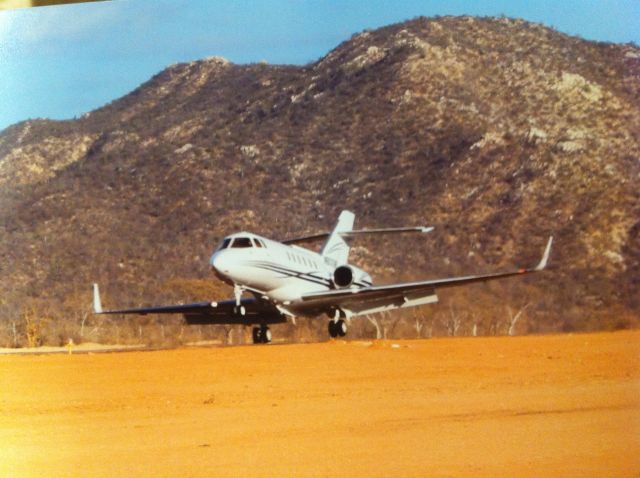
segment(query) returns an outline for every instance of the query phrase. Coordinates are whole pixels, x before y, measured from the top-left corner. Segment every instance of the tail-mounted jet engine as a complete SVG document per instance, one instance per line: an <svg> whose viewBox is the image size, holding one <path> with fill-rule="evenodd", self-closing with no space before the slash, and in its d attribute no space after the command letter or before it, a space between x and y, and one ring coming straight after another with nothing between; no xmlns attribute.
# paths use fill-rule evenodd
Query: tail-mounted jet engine
<svg viewBox="0 0 640 478"><path fill-rule="evenodd" d="M336 288L344 288L348 287L352 285L354 279L354 275L353 270L350 266L346 265L342 265L335 269L333 276L333 283Z"/></svg>
<svg viewBox="0 0 640 478"><path fill-rule="evenodd" d="M333 271L332 282L334 288L347 288L353 285L364 287L371 285L371 277L364 271L356 267L344 264L338 267Z"/></svg>

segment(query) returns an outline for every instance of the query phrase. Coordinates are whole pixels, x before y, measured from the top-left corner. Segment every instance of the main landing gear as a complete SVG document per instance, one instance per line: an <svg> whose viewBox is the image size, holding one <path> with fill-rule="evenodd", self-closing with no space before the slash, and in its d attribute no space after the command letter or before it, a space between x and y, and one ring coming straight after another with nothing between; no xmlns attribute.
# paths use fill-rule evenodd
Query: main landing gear
<svg viewBox="0 0 640 478"><path fill-rule="evenodd" d="M264 343L270 343L272 339L272 334L270 330L267 326L263 326L259 327L253 327L252 332L253 344Z"/></svg>
<svg viewBox="0 0 640 478"><path fill-rule="evenodd" d="M328 324L328 330L329 334L332 338L343 337L347 334L347 323L342 319L336 321L330 320Z"/></svg>

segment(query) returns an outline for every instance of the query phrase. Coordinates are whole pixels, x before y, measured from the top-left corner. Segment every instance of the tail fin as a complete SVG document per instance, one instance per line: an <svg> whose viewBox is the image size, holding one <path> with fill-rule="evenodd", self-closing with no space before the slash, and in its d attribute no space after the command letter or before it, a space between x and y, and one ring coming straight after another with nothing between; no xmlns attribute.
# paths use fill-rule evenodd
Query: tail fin
<svg viewBox="0 0 640 478"><path fill-rule="evenodd" d="M355 217L354 213L345 210L340 213L337 223L333 230L330 234L325 244L322 249L321 255L324 257L329 258L335 261L337 265L347 263L350 247L343 237L339 233L344 232L351 231L353 228Z"/></svg>

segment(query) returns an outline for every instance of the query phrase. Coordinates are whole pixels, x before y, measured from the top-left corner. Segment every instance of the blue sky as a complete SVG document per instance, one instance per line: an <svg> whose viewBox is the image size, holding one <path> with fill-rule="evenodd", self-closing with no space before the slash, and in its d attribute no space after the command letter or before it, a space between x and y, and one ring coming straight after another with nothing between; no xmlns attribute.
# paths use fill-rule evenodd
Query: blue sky
<svg viewBox="0 0 640 478"><path fill-rule="evenodd" d="M543 23L564 32L592 40L640 43L640 0L531 0L527 1L483 0L475 1L437 0L352 0L348 1L262 0L245 1L179 0L115 0L113 1L7 11L0 11L0 130L18 121L40 117L66 119L81 115L127 93L169 64L218 55L237 63L257 62L305 64L314 61L354 33L423 15L504 15Z"/></svg>

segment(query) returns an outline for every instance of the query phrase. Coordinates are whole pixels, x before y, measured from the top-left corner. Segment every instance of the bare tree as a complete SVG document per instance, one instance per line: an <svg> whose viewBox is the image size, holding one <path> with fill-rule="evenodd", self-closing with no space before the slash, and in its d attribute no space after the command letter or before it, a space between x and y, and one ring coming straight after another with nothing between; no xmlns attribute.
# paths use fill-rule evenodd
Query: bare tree
<svg viewBox="0 0 640 478"><path fill-rule="evenodd" d="M13 347L16 348L18 347L18 336L16 322L17 321L13 320L11 322L11 326L13 342Z"/></svg>
<svg viewBox="0 0 640 478"><path fill-rule="evenodd" d="M393 335L393 333L397 325L402 321L403 317L401 314L397 313L393 314L389 311L386 311L381 314L382 318L381 320L383 332L383 336L385 340L387 339L389 334Z"/></svg>
<svg viewBox="0 0 640 478"><path fill-rule="evenodd" d="M376 330L376 339L381 339L382 337L382 331L379 323L377 318L372 318L371 315L367 314L366 317L367 318L369 322L373 324Z"/></svg>
<svg viewBox="0 0 640 478"><path fill-rule="evenodd" d="M514 315L512 310L510 306L506 306L507 311L509 319L508 335L511 336L515 335L515 331L516 325L519 320L522 316L527 307L531 304L527 302L524 306L519 309L515 315Z"/></svg>
<svg viewBox="0 0 640 478"><path fill-rule="evenodd" d="M426 315L426 316L417 311L414 314L414 329L416 330L418 338L431 338L433 334L433 324L434 320L432 312Z"/></svg>
<svg viewBox="0 0 640 478"><path fill-rule="evenodd" d="M456 336L461 325L462 321L462 317L460 313L455 311L453 305L452 300L449 303L449 309L450 314L446 325L448 334L450 336Z"/></svg>
<svg viewBox="0 0 640 478"><path fill-rule="evenodd" d="M43 335L45 326L48 319L39 313L34 306L29 306L22 312L22 319L24 323L27 342L29 347L36 347L42 344Z"/></svg>
<svg viewBox="0 0 640 478"><path fill-rule="evenodd" d="M413 314L414 322L414 327L416 331L417 337L417 338L421 338L421 331L423 330L424 326L424 322L422 317L414 310Z"/></svg>
<svg viewBox="0 0 640 478"><path fill-rule="evenodd" d="M87 291L81 291L75 290L64 298L63 306L65 316L70 317L74 320L69 321L69 326L65 332L70 333L70 329L74 329L79 322L79 337L80 341L84 340L86 324L92 312L92 303L90 293Z"/></svg>
<svg viewBox="0 0 640 478"><path fill-rule="evenodd" d="M490 323L489 326L489 335L491 335L495 336L499 334L499 322L497 319L493 318Z"/></svg>
<svg viewBox="0 0 640 478"><path fill-rule="evenodd" d="M478 334L478 327L480 320L479 315L475 312L471 312L470 315L472 319L473 324L472 327L472 336L476 337Z"/></svg>
<svg viewBox="0 0 640 478"><path fill-rule="evenodd" d="M225 345L233 345L233 336L234 326L232 325L223 325L222 328L224 332L225 338Z"/></svg>
<svg viewBox="0 0 640 478"><path fill-rule="evenodd" d="M81 311L80 316L81 320L80 331L80 336L83 340L84 334L85 324L88 318L91 316L92 308L91 306L87 306Z"/></svg>
<svg viewBox="0 0 640 478"><path fill-rule="evenodd" d="M88 332L87 337L96 342L100 342L101 329L104 324L108 319L105 319L103 315L95 318L92 322L96 325Z"/></svg>
<svg viewBox="0 0 640 478"><path fill-rule="evenodd" d="M432 338L433 337L433 333L434 321L433 317L429 319L428 325L426 333L426 337L428 338Z"/></svg>

